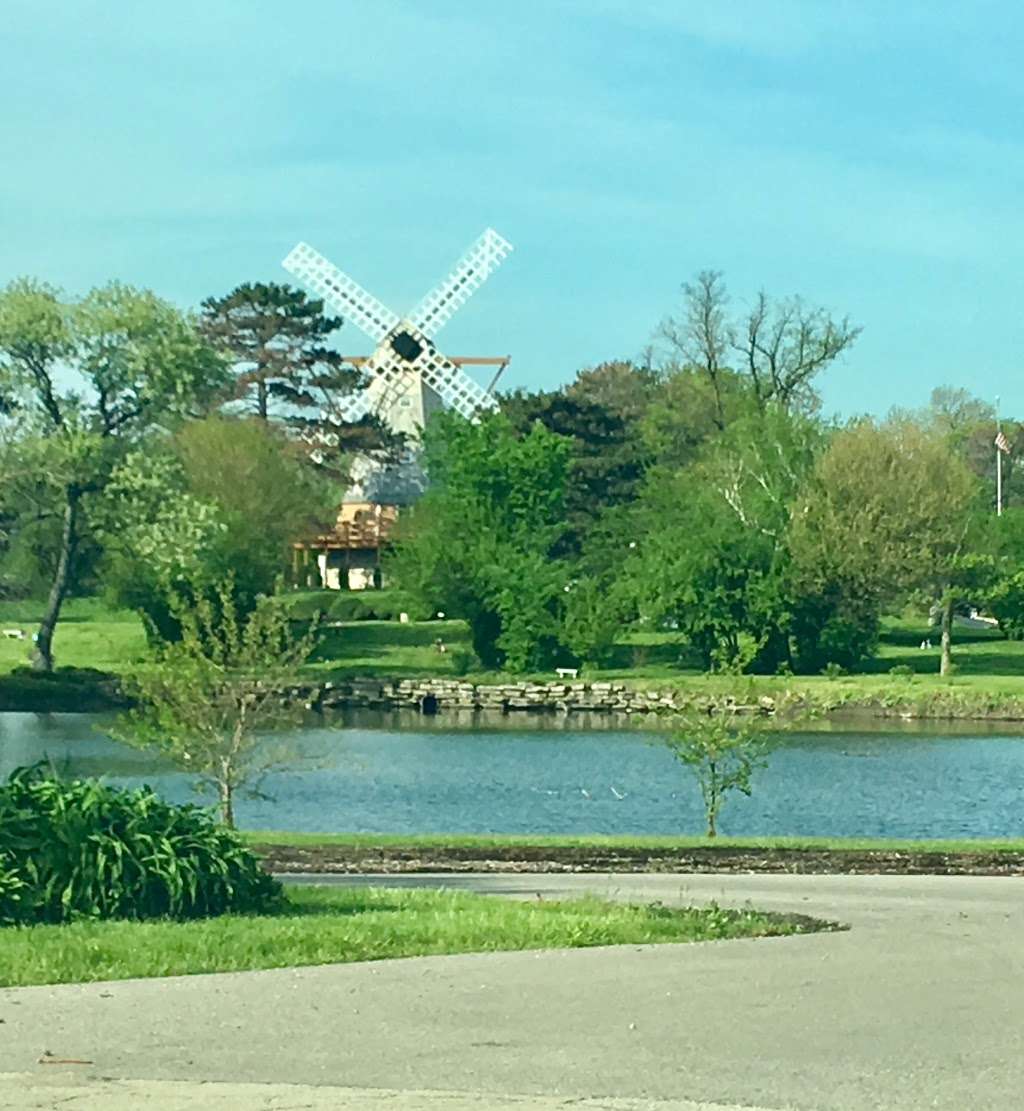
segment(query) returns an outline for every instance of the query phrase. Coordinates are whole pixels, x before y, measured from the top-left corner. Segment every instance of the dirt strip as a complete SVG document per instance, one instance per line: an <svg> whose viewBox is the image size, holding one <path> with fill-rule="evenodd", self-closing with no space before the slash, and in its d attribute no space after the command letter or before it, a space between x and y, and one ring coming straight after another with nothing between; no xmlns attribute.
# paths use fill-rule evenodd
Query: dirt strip
<svg viewBox="0 0 1024 1111"><path fill-rule="evenodd" d="M355 873L488 872L565 873L606 872L637 873L742 873L1024 876L1024 852L969 853L732 848L658 849L607 849L541 846L520 846L476 848L470 846L434 848L391 846L289 846L264 844L254 846L269 871L276 873Z"/></svg>

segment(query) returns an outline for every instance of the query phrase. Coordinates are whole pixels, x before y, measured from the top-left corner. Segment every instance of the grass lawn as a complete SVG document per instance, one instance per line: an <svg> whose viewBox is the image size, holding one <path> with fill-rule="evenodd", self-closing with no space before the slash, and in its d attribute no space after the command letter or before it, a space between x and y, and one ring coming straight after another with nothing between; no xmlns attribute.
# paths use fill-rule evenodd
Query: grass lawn
<svg viewBox="0 0 1024 1111"><path fill-rule="evenodd" d="M144 659L147 647L145 634L139 617L133 611L108 609L97 598L71 599L64 606L55 633L53 645L56 662L60 667L87 668L114 673L123 672ZM12 602L0 600L0 626L4 629L20 629L26 634L23 640L0 636L0 674L28 665L33 647L31 637L38 627L44 605L43 601Z"/></svg>
<svg viewBox="0 0 1024 1111"><path fill-rule="evenodd" d="M569 849L628 850L647 849L668 851L702 849L778 849L839 852L968 853L1024 852L1024 839L901 840L895 839L772 837L752 838L718 836L714 841L702 836L524 835L394 835L343 833L338 834L240 830L244 840L253 845L308 846L336 846L356 848L391 846L415 849L505 849L517 847L561 847Z"/></svg>
<svg viewBox="0 0 1024 1111"><path fill-rule="evenodd" d="M820 675L744 677L703 674L680 637L670 631L624 633L607 667L584 671L583 679L633 682L650 688L671 687L697 694L756 696L788 690L805 694L815 703L915 701L935 696L951 702L999 704L1024 697L1024 642L1009 641L989 630L954 630L955 676L940 679L938 638L923 618L888 618L884 623L879 654L853 674L830 678ZM288 597L296 614L307 615L320 605L328 610L321 644L307 668L310 677L325 680L374 675L391 678L447 677L489 683L526 679L542 681L556 678L552 673L516 676L493 672L466 672L471 646L466 623L452 620L401 623L396 620L363 620L332 623L335 615L360 608L349 595L315 592ZM95 599L74 599L66 605L53 642L58 669L90 668L115 675L133 669L146 658L146 641L140 621L132 612L107 610ZM32 641L0 638L0 705L17 703L21 690L38 682L22 670L28 662ZM42 602L1 602L0 628L22 628L30 637L41 612ZM912 668L913 676L889 675L892 667ZM53 682L74 680L73 673L59 671ZM74 708L75 692L71 690L65 707L56 704L50 708ZM918 645L930 636L934 647L922 651ZM439 637L448 650L441 654L434 644Z"/></svg>
<svg viewBox="0 0 1024 1111"><path fill-rule="evenodd" d="M337 963L434 954L695 941L789 935L827 926L823 923L755 912L708 908L670 909L659 905L637 906L606 903L592 898L562 902L520 901L448 891L299 887L287 889L287 902L277 914L258 916L230 916L191 922L86 922L0 929L0 987L121 979Z"/></svg>

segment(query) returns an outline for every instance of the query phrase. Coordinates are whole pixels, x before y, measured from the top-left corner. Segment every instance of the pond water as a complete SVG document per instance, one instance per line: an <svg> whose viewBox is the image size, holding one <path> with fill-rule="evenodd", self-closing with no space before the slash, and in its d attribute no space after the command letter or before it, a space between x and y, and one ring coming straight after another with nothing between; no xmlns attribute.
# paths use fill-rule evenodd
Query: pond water
<svg viewBox="0 0 1024 1111"><path fill-rule="evenodd" d="M287 738L299 763L269 776L262 787L268 798L238 800L237 817L242 827L302 831L417 833L677 834L703 832L697 784L651 736L624 727L583 728L572 723L518 722L516 726L457 728L443 719L406 718L364 711L341 717L330 726L319 722ZM881 732L874 727L790 735L755 780L752 798L730 795L720 819L721 832L736 835L783 835L929 837L1024 837L1024 737L992 733L961 724L958 731ZM0 775L46 756L68 775L102 775L117 785L149 784L171 801L200 801L188 778L160 760L110 741L102 733L102 719L91 715L0 713Z"/></svg>

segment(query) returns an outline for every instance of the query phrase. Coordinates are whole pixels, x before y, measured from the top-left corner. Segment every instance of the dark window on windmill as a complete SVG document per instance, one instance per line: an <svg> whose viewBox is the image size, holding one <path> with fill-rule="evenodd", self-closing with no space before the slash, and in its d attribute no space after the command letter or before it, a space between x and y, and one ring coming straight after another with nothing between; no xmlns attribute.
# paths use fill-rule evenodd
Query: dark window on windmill
<svg viewBox="0 0 1024 1111"><path fill-rule="evenodd" d="M391 345L396 354L406 361L413 362L421 355L424 349L422 344L411 334L405 330L394 335L391 341Z"/></svg>

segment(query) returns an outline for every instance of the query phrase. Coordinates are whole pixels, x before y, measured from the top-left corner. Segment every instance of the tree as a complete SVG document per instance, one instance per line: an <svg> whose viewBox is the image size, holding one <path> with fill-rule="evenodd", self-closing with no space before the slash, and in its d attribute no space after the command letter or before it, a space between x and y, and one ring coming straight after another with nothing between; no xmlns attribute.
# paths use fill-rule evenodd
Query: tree
<svg viewBox="0 0 1024 1111"><path fill-rule="evenodd" d="M761 290L749 311L740 318L730 318L727 292L721 272L706 269L683 287L683 315L665 319L658 332L677 362L700 373L709 383L713 397L716 424L723 430L728 420L728 396L732 375L740 375L760 409L773 402L788 408L814 409L818 403L812 380L853 345L861 330L845 317L836 321L824 308L810 308L798 297L774 300Z"/></svg>
<svg viewBox="0 0 1024 1111"><path fill-rule="evenodd" d="M706 378L713 400L713 419L720 431L726 427L725 381L730 374L728 362L733 340L733 329L727 317L728 296L721 271L703 270L691 282L683 284L683 315L677 318L669 317L659 327L659 337L668 343L670 353L681 367L691 368Z"/></svg>
<svg viewBox="0 0 1024 1111"><path fill-rule="evenodd" d="M290 754L270 745L265 734L300 724L305 706L293 695L301 667L314 648L315 630L311 627L302 637L293 636L285 609L265 596L248 616L238 612L231 580L218 582L212 598L199 592L193 600L176 599L173 612L183 631L179 642L164 646L156 662L140 670L126 684L138 707L119 719L110 732L115 738L137 748L157 750L183 770L198 777L200 787L216 791L224 824L234 826L234 801L240 789L256 790L265 773L289 760Z"/></svg>
<svg viewBox="0 0 1024 1111"><path fill-rule="evenodd" d="M249 613L260 595L271 593L286 569L291 546L299 538L323 533L331 522L340 492L309 466L302 451L276 428L256 419L215 416L188 423L156 449L129 454L115 471L95 516L104 542L103 582L116 603L140 610L152 635L174 640L180 631L169 599L211 590L214 584L231 575L235 604L241 613Z"/></svg>
<svg viewBox="0 0 1024 1111"><path fill-rule="evenodd" d="M209 340L228 355L235 367L234 400L264 423L273 418L285 424L305 445L314 462L339 478L347 478L348 459L354 452L395 453L403 445L371 415L353 423L345 420L343 402L363 384L361 374L328 345L329 337L342 326L342 319L325 315L323 301L308 298L303 291L278 283L244 283L219 299L211 297L202 302L201 328Z"/></svg>
<svg viewBox="0 0 1024 1111"><path fill-rule="evenodd" d="M704 808L708 838L717 837L719 815L727 795L735 790L749 797L752 792L751 780L754 772L766 768L772 739L754 715L742 714L733 708L716 713L682 715L673 731L665 737L664 742L677 760L690 771L698 783Z"/></svg>
<svg viewBox="0 0 1024 1111"><path fill-rule="evenodd" d="M746 389L741 377L732 372L721 371L713 384L703 372L691 367L674 366L666 369L655 397L640 423L639 432L651 462L672 469L679 469L693 464L702 451L734 421L744 416L750 408Z"/></svg>
<svg viewBox="0 0 1024 1111"><path fill-rule="evenodd" d="M21 452L43 463L56 491L53 512L61 518L54 573L36 641L33 667L44 672L53 668L52 639L64 599L72 582L73 562L88 501L102 492L117 461L134 444L183 418L222 388L226 377L222 362L179 311L150 293L115 283L93 291L80 301L65 301L57 289L25 278L9 284L0 294L0 392L17 403Z"/></svg>
<svg viewBox="0 0 1024 1111"><path fill-rule="evenodd" d="M420 608L429 612L440 610L469 621L475 650L483 665L521 671L546 667L559 655L562 605L569 574L568 564L554 555L564 532L564 508L571 443L535 422L526 435L519 436L506 416L494 413L473 424L452 413L440 413L433 418L424 433L424 462L431 486L403 521L388 571Z"/></svg>
<svg viewBox="0 0 1024 1111"><path fill-rule="evenodd" d="M610 360L578 371L575 380L564 388L564 394L578 401L599 405L620 419L626 427L633 428L641 421L658 394L660 378L657 372L646 366L639 366L628 360Z"/></svg>
<svg viewBox="0 0 1024 1111"><path fill-rule="evenodd" d="M791 581L787 539L791 503L812 467L825 431L812 419L772 404L763 412L736 421L702 451L694 463L681 469L653 467L634 515L636 538L623 567L624 577L635 586L638 612L651 623L671 622L699 652L706 668L771 671L783 664L794 665L802 654L811 617Z"/></svg>
<svg viewBox="0 0 1024 1111"><path fill-rule="evenodd" d="M282 385L297 386L311 373L336 374L352 389L358 378L352 370L343 368L341 357L327 346L328 337L342 325L342 319L324 316L322 301L308 299L303 291L279 283L243 283L221 298L209 297L202 302L200 325L207 340L230 355L235 367L235 397L262 421L269 420L272 402Z"/></svg>
<svg viewBox="0 0 1024 1111"><path fill-rule="evenodd" d="M591 530L605 512L629 503L633 498L646 467L646 454L643 442L637 431L620 416L602 404L566 390L534 393L518 391L503 398L502 411L521 436L527 434L534 423L540 423L552 433L566 438L573 446L565 494L565 515L567 527L563 539L563 554L574 557L579 555Z"/></svg>
<svg viewBox="0 0 1024 1111"><path fill-rule="evenodd" d="M800 584L808 591L827 589L830 583L842 583L846 592L880 607L922 590L941 607L943 633L940 672L947 675L951 664L951 628L954 605L972 579L971 540L979 492L977 479L944 441L905 417L879 424L867 418L855 421L833 437L796 503L789 537Z"/></svg>

